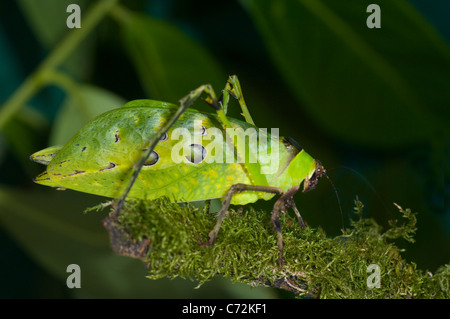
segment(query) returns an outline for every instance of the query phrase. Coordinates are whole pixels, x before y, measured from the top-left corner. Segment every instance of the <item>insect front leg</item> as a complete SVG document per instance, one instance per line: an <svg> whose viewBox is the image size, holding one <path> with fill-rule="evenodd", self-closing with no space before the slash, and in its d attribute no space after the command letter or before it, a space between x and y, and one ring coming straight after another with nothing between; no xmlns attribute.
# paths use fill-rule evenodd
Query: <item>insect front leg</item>
<svg viewBox="0 0 450 319"><path fill-rule="evenodd" d="M192 105L195 101L203 92L207 92L207 93L211 100L211 103L216 105L220 108L215 97L215 93L210 85L202 85L180 100L180 106L173 115L160 130L149 139L145 148L147 151L133 166L132 174L129 182L121 197L116 201L113 217L117 218L129 193L137 178L143 166L150 156L157 144L164 135L187 109L188 107Z"/></svg>

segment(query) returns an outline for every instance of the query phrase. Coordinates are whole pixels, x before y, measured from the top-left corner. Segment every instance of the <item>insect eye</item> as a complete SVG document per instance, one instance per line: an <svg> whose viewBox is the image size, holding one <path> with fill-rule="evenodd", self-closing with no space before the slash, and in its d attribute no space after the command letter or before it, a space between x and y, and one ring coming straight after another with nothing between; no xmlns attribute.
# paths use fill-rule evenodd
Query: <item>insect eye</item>
<svg viewBox="0 0 450 319"><path fill-rule="evenodd" d="M156 164L159 160L159 154L155 151L153 150L150 155L146 162L145 161L144 166L152 166Z"/></svg>
<svg viewBox="0 0 450 319"><path fill-rule="evenodd" d="M160 141L164 141L168 140L168 136L167 132L165 133L164 134L160 139Z"/></svg>
<svg viewBox="0 0 450 319"><path fill-rule="evenodd" d="M190 147L190 154L186 156L185 156L188 161L192 163L197 164L201 163L203 161L207 154L206 148L203 145L199 144L191 144Z"/></svg>

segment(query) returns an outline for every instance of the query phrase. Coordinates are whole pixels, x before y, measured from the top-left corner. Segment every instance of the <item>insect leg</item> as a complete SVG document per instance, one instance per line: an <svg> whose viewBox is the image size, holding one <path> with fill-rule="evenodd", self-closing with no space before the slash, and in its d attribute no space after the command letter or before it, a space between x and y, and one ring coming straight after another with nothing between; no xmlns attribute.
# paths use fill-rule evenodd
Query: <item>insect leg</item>
<svg viewBox="0 0 450 319"><path fill-rule="evenodd" d="M233 95L234 96L239 99L243 112L248 114L249 120L253 123L243 100L239 82L236 76L230 76L223 92L223 95L220 102L217 98L214 91L210 85L204 85L193 91L187 96L181 100L192 103L204 93L207 94L206 102L215 109L220 123L225 131L227 133L227 129L233 129L231 124L226 115L226 112L230 93L235 94L236 91L238 95ZM265 175L260 173L261 168L259 163L251 163L245 164L243 160L245 153L245 143L238 143L234 145L238 158L237 162L241 164L243 169L251 181L253 185L264 185L268 183ZM226 133L232 142L233 139L231 136Z"/></svg>
<svg viewBox="0 0 450 319"><path fill-rule="evenodd" d="M291 208L292 208L298 220L300 226L303 230L306 227L300 213L297 208L293 199L293 195L298 191L299 187L299 185L296 185L285 193L291 195L287 198L286 203L286 205Z"/></svg>
<svg viewBox="0 0 450 319"><path fill-rule="evenodd" d="M216 104L218 108L220 108L215 97L215 93L210 85L202 85L180 100L180 106L166 124L155 134L150 137L146 146L147 151L133 166L133 171L129 182L121 197L116 201L113 216L117 218L124 203L141 170L143 166L150 156L153 150L159 141L170 128L186 110L190 106L194 103L197 98L204 92L207 92L212 104Z"/></svg>
<svg viewBox="0 0 450 319"><path fill-rule="evenodd" d="M229 128L233 128L230 122L226 116L226 112L219 101L212 87L208 84L209 85L203 85L196 89L192 91L186 96L180 100L180 104L187 104L192 105L204 92L207 96L204 101L215 109L218 116L220 122L224 128L224 129ZM224 103L224 97L222 97L222 103L227 104L228 102L228 98L226 98L226 103ZM225 105L226 109L227 105Z"/></svg>
<svg viewBox="0 0 450 319"><path fill-rule="evenodd" d="M286 206L291 207L294 211L296 215L302 230L305 226L303 220L298 210L295 205L295 203L293 199L293 195L299 190L299 184L290 189L285 193L275 202L274 207L271 214L271 219L274 226L274 229L277 233L277 245L279 249L279 258L278 262L280 267L282 266L283 262L283 251L284 247L282 235L281 230L281 224L279 220L279 216L281 212L286 212Z"/></svg>
<svg viewBox="0 0 450 319"><path fill-rule="evenodd" d="M206 200L205 202L204 209L204 213L206 214L210 212L211 202L211 200Z"/></svg>
<svg viewBox="0 0 450 319"><path fill-rule="evenodd" d="M229 97L229 95L233 96L234 98L238 100L246 122L255 125L255 124L250 114L243 96L241 88L240 83L236 75L231 75L227 81L227 83L223 93L223 106L225 114L226 114Z"/></svg>
<svg viewBox="0 0 450 319"><path fill-rule="evenodd" d="M209 234L209 240L207 243L203 243L203 245L208 246L212 245L216 239L219 230L222 222L230 205L233 195L245 191L257 191L269 193L279 194L283 194L283 189L276 187L266 186L243 184L235 184L230 187L226 194L222 203L222 207L218 213L217 221L214 227Z"/></svg>

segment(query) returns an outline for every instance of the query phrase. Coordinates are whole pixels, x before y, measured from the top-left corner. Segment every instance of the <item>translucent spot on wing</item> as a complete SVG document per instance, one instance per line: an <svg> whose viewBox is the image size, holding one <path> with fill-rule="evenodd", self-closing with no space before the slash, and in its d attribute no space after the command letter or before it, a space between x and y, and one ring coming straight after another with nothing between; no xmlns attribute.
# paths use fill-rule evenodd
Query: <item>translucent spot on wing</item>
<svg viewBox="0 0 450 319"><path fill-rule="evenodd" d="M160 141L164 141L168 140L168 136L167 131L160 139Z"/></svg>
<svg viewBox="0 0 450 319"><path fill-rule="evenodd" d="M203 145L199 144L191 144L190 146L191 152L189 155L185 156L187 160L194 164L198 164L202 162L205 158L207 154L207 150L206 149Z"/></svg>
<svg viewBox="0 0 450 319"><path fill-rule="evenodd" d="M159 154L155 151L153 150L150 155L146 162L144 164L146 167L155 165L159 160Z"/></svg>

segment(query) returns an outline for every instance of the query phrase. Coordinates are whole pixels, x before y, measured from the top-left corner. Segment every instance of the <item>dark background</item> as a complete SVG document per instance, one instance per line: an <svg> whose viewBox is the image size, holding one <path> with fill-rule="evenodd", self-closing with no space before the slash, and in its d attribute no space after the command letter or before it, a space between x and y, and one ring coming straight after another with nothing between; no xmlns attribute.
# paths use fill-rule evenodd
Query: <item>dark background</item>
<svg viewBox="0 0 450 319"><path fill-rule="evenodd" d="M34 184L31 179L44 169L28 159L32 153L50 145L64 143L85 123L95 115L134 99L147 98L175 102L200 84L211 83L219 93L229 74L238 74L251 115L259 127L280 129L280 134L292 137L325 166L338 192L344 214L342 219L334 191L327 179L321 180L315 191L296 195L296 203L309 225L323 228L331 236L339 235L343 224L348 227L356 195L365 205L365 214L386 227L389 219L401 218L393 202L419 213L416 243L399 242L405 258L432 272L450 260L449 160L450 54L449 2L417 0L373 1L302 0L224 1L131 0L118 2L122 8L106 16L57 68L68 80L55 80L28 98L0 130L0 298L90 297L139 297L180 298L195 297L274 298L291 296L273 289L253 288L219 279L194 290L196 282L180 280L145 280L145 269L140 262L112 254L107 235L101 224L104 213L83 214L84 209L102 202L104 198L68 191L61 192ZM98 1L10 0L0 2L0 103L4 105L27 78L72 31L66 27L66 6L72 2L81 5L81 24ZM80 264L82 288L71 290L66 287L66 266L72 263ZM367 6L375 2L381 7L381 29L366 28ZM238 103L232 105L230 113L239 118ZM195 108L209 110L207 106L200 103ZM7 116L0 105L0 119Z"/></svg>

